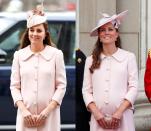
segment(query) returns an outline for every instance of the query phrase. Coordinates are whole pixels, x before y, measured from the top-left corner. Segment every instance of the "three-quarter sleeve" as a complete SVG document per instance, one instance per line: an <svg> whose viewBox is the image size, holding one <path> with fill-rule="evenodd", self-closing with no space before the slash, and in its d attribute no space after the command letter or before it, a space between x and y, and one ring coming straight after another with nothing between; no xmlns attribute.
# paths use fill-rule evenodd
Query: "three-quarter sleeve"
<svg viewBox="0 0 151 131"><path fill-rule="evenodd" d="M10 88L12 96L14 103L15 107L16 106L16 102L20 100L23 100L21 93L21 86L20 82L21 84L20 73L19 59L19 55L17 50L14 54L14 57L12 65L11 73L11 77Z"/></svg>
<svg viewBox="0 0 151 131"><path fill-rule="evenodd" d="M130 102L133 107L133 105L137 96L138 90L138 70L136 60L136 58L134 54L130 53L128 60L128 87L127 92L125 98L126 99Z"/></svg>
<svg viewBox="0 0 151 131"><path fill-rule="evenodd" d="M54 100L59 104L61 105L62 101L63 98L66 90L66 79L65 66L64 62L63 55L62 51L58 50L56 56L56 58L55 71L56 69L55 74L55 87L56 89L54 94L52 98Z"/></svg>
<svg viewBox="0 0 151 131"><path fill-rule="evenodd" d="M89 103L94 102L93 95L92 96L93 92L92 85L92 80L91 75L92 75L89 70L90 67L92 63L91 57L89 57L86 59L84 73L83 86L82 90L84 102L85 102L87 108L88 104L91 104Z"/></svg>

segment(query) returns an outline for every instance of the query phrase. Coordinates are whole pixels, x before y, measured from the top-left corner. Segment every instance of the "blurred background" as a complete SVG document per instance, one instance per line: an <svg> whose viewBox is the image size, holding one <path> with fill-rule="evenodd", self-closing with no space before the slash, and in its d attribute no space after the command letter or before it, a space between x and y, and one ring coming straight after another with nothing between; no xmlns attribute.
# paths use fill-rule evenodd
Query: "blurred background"
<svg viewBox="0 0 151 131"><path fill-rule="evenodd" d="M0 11L16 12L22 11L26 11L31 9L37 5L38 4L42 2L43 0L0 0ZM48 11L62 11L71 10L75 10L76 6L76 0L44 0L44 2L45 10Z"/></svg>

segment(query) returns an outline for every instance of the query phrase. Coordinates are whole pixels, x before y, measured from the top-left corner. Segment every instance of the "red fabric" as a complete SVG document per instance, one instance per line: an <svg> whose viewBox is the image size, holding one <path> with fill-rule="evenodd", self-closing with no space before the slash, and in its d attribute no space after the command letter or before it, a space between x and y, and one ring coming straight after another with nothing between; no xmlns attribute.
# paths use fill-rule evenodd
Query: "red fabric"
<svg viewBox="0 0 151 131"><path fill-rule="evenodd" d="M147 97L150 102L151 102L150 97L151 99L151 58L149 54L147 60L146 64L146 68L145 72L144 81L145 92Z"/></svg>

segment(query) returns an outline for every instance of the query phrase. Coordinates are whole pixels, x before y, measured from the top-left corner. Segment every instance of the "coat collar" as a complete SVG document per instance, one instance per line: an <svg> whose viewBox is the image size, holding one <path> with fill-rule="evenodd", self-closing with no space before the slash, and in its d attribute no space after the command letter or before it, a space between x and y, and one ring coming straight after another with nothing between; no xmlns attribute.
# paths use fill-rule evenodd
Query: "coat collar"
<svg viewBox="0 0 151 131"><path fill-rule="evenodd" d="M113 55L112 53L111 57L112 57L118 61L120 62L124 61L127 55L125 54L127 54L126 51L123 50L119 48L118 49ZM103 59L109 57L107 56L102 53L101 56L102 61Z"/></svg>
<svg viewBox="0 0 151 131"><path fill-rule="evenodd" d="M56 50L56 49L50 46L46 45L44 49L40 52L37 54L40 54L44 59L48 61L53 57ZM35 53L31 51L30 46L31 45L28 46L23 49L22 48L23 55L22 56L22 60L26 61L27 60L32 56L36 54Z"/></svg>

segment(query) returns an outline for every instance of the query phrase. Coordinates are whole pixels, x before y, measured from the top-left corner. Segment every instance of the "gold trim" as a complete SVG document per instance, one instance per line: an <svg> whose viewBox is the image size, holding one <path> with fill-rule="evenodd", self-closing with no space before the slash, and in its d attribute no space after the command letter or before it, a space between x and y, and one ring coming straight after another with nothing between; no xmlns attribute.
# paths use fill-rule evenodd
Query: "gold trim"
<svg viewBox="0 0 151 131"><path fill-rule="evenodd" d="M151 59L151 49L149 49L148 53Z"/></svg>

